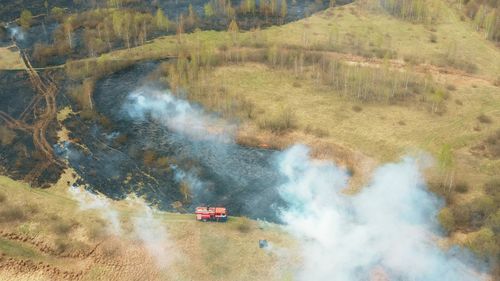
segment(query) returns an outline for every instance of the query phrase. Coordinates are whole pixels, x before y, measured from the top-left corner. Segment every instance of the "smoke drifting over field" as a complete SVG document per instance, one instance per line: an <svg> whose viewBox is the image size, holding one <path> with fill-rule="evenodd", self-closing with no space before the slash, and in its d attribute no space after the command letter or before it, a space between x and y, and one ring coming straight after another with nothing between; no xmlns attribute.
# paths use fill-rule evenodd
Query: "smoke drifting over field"
<svg viewBox="0 0 500 281"><path fill-rule="evenodd" d="M79 204L81 210L97 210L100 214L108 223L109 229L111 233L119 236L122 232L119 216L118 212L112 208L108 199L81 189L75 186L70 186L69 191L72 196Z"/></svg>
<svg viewBox="0 0 500 281"><path fill-rule="evenodd" d="M134 203L139 205L141 212L133 218L134 230L139 239L141 240L150 254L155 260L158 266L161 268L167 267L176 255L169 238L168 233L160 219L155 218L153 209L140 200L135 200Z"/></svg>
<svg viewBox="0 0 500 281"><path fill-rule="evenodd" d="M439 238L435 216L441 204L439 200L427 191L416 160L411 158L405 158L401 162L384 165L375 172L372 182L357 195L351 196L342 194L341 190L345 187L348 179L347 173L330 162L315 162L309 158L307 148L303 146L294 146L282 154L279 161L279 171L287 177L287 182L280 187L280 192L289 205L281 214L290 232L303 242L304 266L298 273L299 280L337 280L341 281L362 280L478 280L478 277L467 264L460 260L458 251L444 251L437 246L435 240Z"/></svg>
<svg viewBox="0 0 500 281"><path fill-rule="evenodd" d="M136 90L129 94L128 98L123 107L126 114L131 118L137 120L144 121L150 118L165 125L171 130L178 133L195 140L206 140L231 141L234 127L214 117L207 114L200 108L195 106L184 100L176 98L167 90L162 90L145 86Z"/></svg>
<svg viewBox="0 0 500 281"><path fill-rule="evenodd" d="M13 38L18 41L23 41L25 37L24 34L24 33L20 27L18 26L9 26L11 27L7 27L7 29L11 38Z"/></svg>
<svg viewBox="0 0 500 281"><path fill-rule="evenodd" d="M143 199L131 198L127 198L131 206L133 206L140 211L133 215L133 233L143 244L146 249L156 262L159 268L167 267L170 263L177 255L173 249L172 244L169 238L168 233L161 220L157 219L154 215L153 209L146 204ZM75 186L71 186L68 191L79 204L81 210L96 210L106 222L111 234L120 235L124 234L120 220L119 212L115 210L111 203L107 198L94 194Z"/></svg>

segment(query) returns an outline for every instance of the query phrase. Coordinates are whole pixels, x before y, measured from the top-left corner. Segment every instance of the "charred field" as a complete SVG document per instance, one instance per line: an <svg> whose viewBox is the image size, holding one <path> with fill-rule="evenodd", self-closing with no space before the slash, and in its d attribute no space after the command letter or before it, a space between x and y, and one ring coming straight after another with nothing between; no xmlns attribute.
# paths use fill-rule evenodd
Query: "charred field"
<svg viewBox="0 0 500 281"><path fill-rule="evenodd" d="M72 113L61 123L69 130L68 139L58 140L56 132L59 128L55 120L48 133L48 138L54 147L54 153L80 176L77 183L117 200L124 199L131 193L143 197L151 204L163 210L190 212L199 204L228 206L232 214L277 221L276 211L283 203L274 188L280 178L272 169L275 151L241 146L232 141L222 142L190 139L167 128L154 120L134 120L128 117L124 108L128 95L135 90L145 86L168 92L167 85L156 82L152 79L160 62L147 62L131 66L97 81L93 95L96 110L90 115ZM25 179L37 166L46 160L36 152L30 135L18 130L8 130L16 136L2 143L1 163L7 174L18 179ZM24 71L5 71L2 76L5 81L1 98L7 100L0 109L12 116L20 116L35 95ZM50 166L33 184L44 187L58 180L62 167ZM58 109L70 106L77 109L78 105L67 94L67 88L63 88L58 96ZM192 192L182 189L183 185L194 185L203 192ZM266 200L257 199L265 194Z"/></svg>
<svg viewBox="0 0 500 281"><path fill-rule="evenodd" d="M150 62L132 66L102 79L97 82L93 96L96 104L96 118L84 120L76 115L72 115L63 123L70 131L70 139L78 140L78 144L65 143L57 150L80 175L84 184L88 184L89 188L117 199L122 199L131 193L143 196L151 203L164 210L174 210L172 206L177 206L177 211L192 211L194 207L200 204L216 205L221 204L227 206L233 214L276 221L276 208L283 204L274 188L279 178L271 169L274 151L240 146L232 142L223 143L203 140L190 140L181 134L171 131L162 124L150 119L142 120L133 120L127 117L123 107L129 94L136 89L146 86L168 91L165 86L151 81L150 73L154 71L158 63ZM191 194L182 194L182 184L198 185L202 191ZM191 173L201 182L189 182ZM266 200L252 200L259 197L266 193Z"/></svg>

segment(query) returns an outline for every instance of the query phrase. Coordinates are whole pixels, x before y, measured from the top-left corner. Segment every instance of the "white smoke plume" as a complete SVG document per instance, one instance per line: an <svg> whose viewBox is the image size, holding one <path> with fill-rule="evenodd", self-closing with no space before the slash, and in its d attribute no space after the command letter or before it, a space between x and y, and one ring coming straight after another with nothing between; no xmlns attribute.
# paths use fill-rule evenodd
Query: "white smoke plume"
<svg viewBox="0 0 500 281"><path fill-rule="evenodd" d="M227 142L232 141L234 127L229 124L225 123L220 119L212 116L203 111L202 107L197 107L184 100L178 98L173 95L167 90L161 90L151 87L145 86L130 93L123 107L124 112L131 118L138 120L143 121L150 117L155 121L167 126L171 130L193 139L207 140L209 139Z"/></svg>
<svg viewBox="0 0 500 281"><path fill-rule="evenodd" d="M481 280L481 276L460 258L462 251L447 251L438 247L435 240L439 238L439 227L434 218L442 202L426 190L416 159L406 158L400 162L382 166L375 173L371 183L358 194L353 196L344 194L340 191L346 186L348 179L347 173L330 162L313 161L308 157L308 147L297 145L284 152L279 160L279 170L286 178L286 183L279 187L280 194L289 204L289 208L281 211L281 215L291 233L299 239L303 246L304 264L297 273L297 279L311 281L331 280L342 281L373 280L401 280L450 281Z"/></svg>
<svg viewBox="0 0 500 281"><path fill-rule="evenodd" d="M172 168L174 172L176 182L183 182L187 183L188 187L189 187L191 192L195 194L203 190L204 188L204 182L201 181L193 172L189 171L187 172L172 164Z"/></svg>
<svg viewBox="0 0 500 281"><path fill-rule="evenodd" d="M119 215L119 213L111 207L109 200L105 197L94 194L75 186L70 186L69 192L72 196L79 204L80 210L97 210L102 217L109 223L108 228L111 233L119 236L122 232Z"/></svg>
<svg viewBox="0 0 500 281"><path fill-rule="evenodd" d="M10 37L11 37L18 41L22 41L25 39L25 35L21 28L18 26L8 26L7 29L9 33Z"/></svg>
<svg viewBox="0 0 500 281"><path fill-rule="evenodd" d="M126 199L140 210L133 215L133 232L141 241L149 253L157 263L160 268L164 268L168 266L178 254L174 254L174 248L167 231L162 221L155 217L153 209L146 204L143 200L134 197ZM109 229L112 234L119 235L123 234L118 211L117 212L107 198L94 194L75 186L71 186L68 191L78 203L81 210L97 210L102 217L109 223Z"/></svg>
<svg viewBox="0 0 500 281"><path fill-rule="evenodd" d="M155 217L154 210L141 200L133 200L134 204L138 204L141 210L141 212L133 218L134 231L137 236L142 242L150 254L155 260L157 264L160 268L167 268L177 256L169 236L167 230L161 220Z"/></svg>

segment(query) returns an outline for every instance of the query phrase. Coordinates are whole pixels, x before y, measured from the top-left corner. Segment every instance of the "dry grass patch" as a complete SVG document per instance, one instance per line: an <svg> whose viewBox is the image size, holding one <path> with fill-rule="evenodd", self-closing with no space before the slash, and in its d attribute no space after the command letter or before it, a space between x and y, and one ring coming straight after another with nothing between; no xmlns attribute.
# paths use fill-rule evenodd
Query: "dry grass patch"
<svg viewBox="0 0 500 281"><path fill-rule="evenodd" d="M24 64L16 47L12 46L8 47L0 47L0 69L6 70L9 69L24 69Z"/></svg>

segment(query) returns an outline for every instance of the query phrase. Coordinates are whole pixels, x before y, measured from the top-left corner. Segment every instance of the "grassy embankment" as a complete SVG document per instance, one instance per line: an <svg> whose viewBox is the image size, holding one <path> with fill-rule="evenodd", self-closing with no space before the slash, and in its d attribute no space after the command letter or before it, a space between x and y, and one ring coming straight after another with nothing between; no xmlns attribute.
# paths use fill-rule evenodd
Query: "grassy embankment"
<svg viewBox="0 0 500 281"><path fill-rule="evenodd" d="M97 210L79 210L78 203L69 195L67 181L74 181L70 173L65 173L60 181L50 189L32 189L28 185L0 176L0 230L0 280L8 280L12 278L19 280L59 280L73 277L82 280L135 280L140 277L150 280L209 280L216 276L220 280L281 280L291 271L291 264L280 264L288 259L273 253L258 248L258 239L267 239L277 248L283 247L282 254L290 253L293 241L274 225L262 225L244 218L232 218L225 224L195 222L194 215L186 215L160 212L153 215L155 219L165 231L153 232L157 237L164 234L169 238L156 241L158 249L165 249L165 255L169 259L157 264L137 235L133 225L134 218L145 216L141 205L127 201L113 202L108 206L118 212L123 231L121 235L108 234L106 222ZM151 231L154 225L149 225L145 231Z"/></svg>

